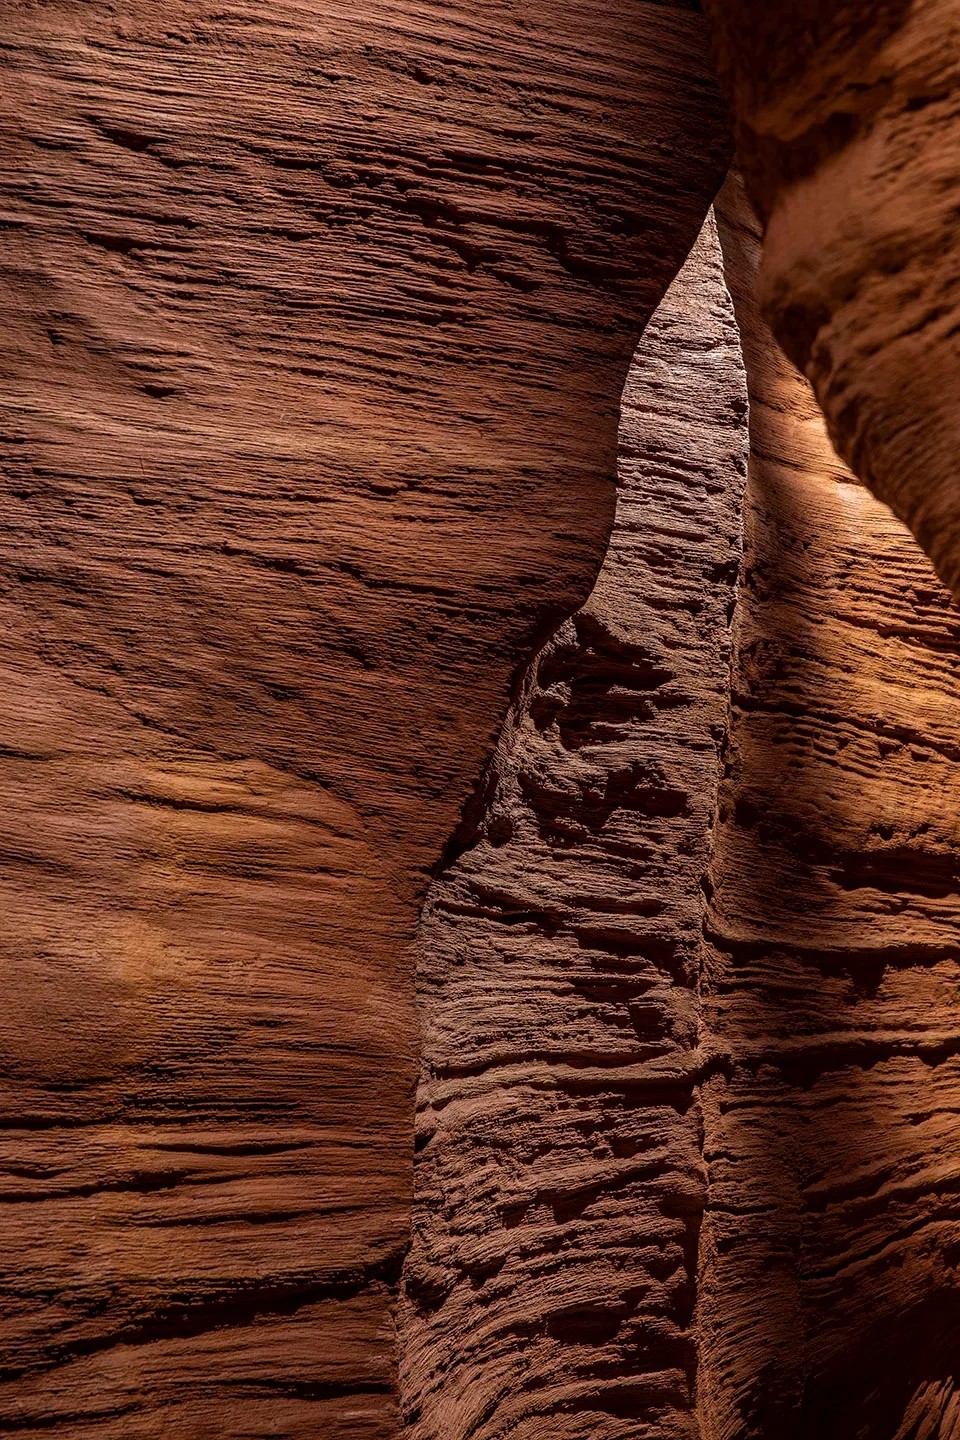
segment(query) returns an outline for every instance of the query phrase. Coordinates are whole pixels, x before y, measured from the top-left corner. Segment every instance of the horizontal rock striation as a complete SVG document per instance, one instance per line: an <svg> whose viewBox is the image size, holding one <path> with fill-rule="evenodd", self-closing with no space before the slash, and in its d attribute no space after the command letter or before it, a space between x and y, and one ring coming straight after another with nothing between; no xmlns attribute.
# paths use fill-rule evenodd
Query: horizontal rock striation
<svg viewBox="0 0 960 1440"><path fill-rule="evenodd" d="M699 1394L703 1440L955 1440L960 1430L957 1362L960 1351L960 889L960 618L916 543L834 455L809 385L785 359L756 311L759 229L735 184L725 188L717 210L750 385L751 454L731 693L731 718L712 864L702 1022L718 1061L702 1092L709 1199L704 1223L699 1308L701 1367Z"/></svg>
<svg viewBox="0 0 960 1440"><path fill-rule="evenodd" d="M93 6L56 0L12 7L0 49L0 815L3 999L0 1012L0 1433L75 1440L388 1439L397 1433L392 1317L409 1223L417 1046L413 946L419 901L494 745L519 667L590 591L613 520L618 399L639 331L695 240L729 146L698 15L682 4L471 3L158 0Z"/></svg>
<svg viewBox="0 0 960 1440"><path fill-rule="evenodd" d="M712 218L646 331L624 394L620 436L620 492L610 549L589 602L549 642L530 670L490 771L483 811L461 854L432 886L421 928L418 994L425 1032L418 1106L412 1246L404 1267L400 1321L401 1401L409 1432L416 1440L655 1439L693 1435L695 1272L704 1187L698 1084L706 1063L698 1012L704 878L726 709L729 635L740 549L740 501L746 466L746 394L736 331Z"/></svg>

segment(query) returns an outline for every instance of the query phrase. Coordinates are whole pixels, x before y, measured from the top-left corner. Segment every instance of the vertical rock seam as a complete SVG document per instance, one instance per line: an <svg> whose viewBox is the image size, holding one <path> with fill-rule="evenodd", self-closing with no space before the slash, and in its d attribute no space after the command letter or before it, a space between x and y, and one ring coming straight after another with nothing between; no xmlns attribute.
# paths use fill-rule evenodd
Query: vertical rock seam
<svg viewBox="0 0 960 1440"><path fill-rule="evenodd" d="M750 386L751 454L731 688L730 732L711 869L702 1025L725 1060L702 1090L710 1201L704 1219L699 1304L702 1440L954 1440L960 1433L960 1130L960 892L960 619L926 558L902 525L859 483L833 453L811 388L783 356L757 312L755 279L761 236L737 186L728 186L716 205Z"/></svg>
<svg viewBox="0 0 960 1440"><path fill-rule="evenodd" d="M698 1085L702 1070L697 993L702 951L702 893L727 703L728 646L741 544L741 497L746 468L746 392L737 333L712 216L644 335L622 401L618 514L604 568L586 605L560 629L532 665L495 757L485 809L467 848L432 887L422 920L418 988L424 1038L418 1100L412 1245L403 1271L399 1339L401 1401L409 1433L416 1440L510 1440L692 1436L696 1349L692 1327L698 1235L704 1198Z"/></svg>

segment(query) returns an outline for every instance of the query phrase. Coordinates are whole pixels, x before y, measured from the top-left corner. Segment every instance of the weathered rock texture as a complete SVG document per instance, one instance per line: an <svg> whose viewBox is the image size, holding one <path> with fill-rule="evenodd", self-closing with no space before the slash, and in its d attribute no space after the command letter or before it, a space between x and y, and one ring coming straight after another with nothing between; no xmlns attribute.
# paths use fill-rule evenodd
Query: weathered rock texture
<svg viewBox="0 0 960 1440"><path fill-rule="evenodd" d="M703 888L727 703L728 645L741 538L740 502L746 467L746 386L712 218L646 331L623 398L619 506L610 550L589 602L539 654L504 733L490 777L486 808L467 849L432 888L422 927L418 989L424 1025L423 1071L418 1096L413 1246L405 1266L401 1334L401 1394L411 1434L419 1440L652 1437L691 1436L696 1347L692 1324L700 1215L704 1200L698 1084L704 1064L697 996L701 968Z"/></svg>
<svg viewBox="0 0 960 1440"><path fill-rule="evenodd" d="M693 8L538 0L310 5L52 2L14 8L0 50L0 360L3 376L0 662L0 787L4 992L0 1016L0 1433L71 1440L307 1440L507 1440L955 1440L959 1433L960 1097L957 617L915 545L832 455L806 382L781 359L753 304L759 234L734 194L721 210L753 401L747 545L731 683L726 682L745 436L743 369L710 228L650 329L625 405L619 526L600 584L583 608L611 530L619 394L638 334L694 241L726 160L726 142ZM792 356L809 371L840 448L960 586L957 503L956 21L942 0L784 7L710 0L767 246L759 292ZM445 852L420 945L424 1043L413 1220L414 938L418 905ZM483 788L474 793L523 668L546 636Z"/></svg>
<svg viewBox="0 0 960 1440"><path fill-rule="evenodd" d="M696 14L684 5L482 0L459 9L447 3L176 3L54 4L9 6L0 61L0 361L3 370L0 698L4 1003L0 1009L2 1252L0 1266L0 1433L106 1439L386 1436L395 1433L392 1305L409 1226L416 1040L412 944L419 899L493 746L519 665L589 592L611 528L619 394L638 333L696 237L728 147Z"/></svg>
<svg viewBox="0 0 960 1440"><path fill-rule="evenodd" d="M732 671L726 674L727 632L734 594L744 410L738 345L710 228L649 326L625 395L621 432L623 487L608 558L590 600L537 658L495 757L483 815L460 856L432 890L422 929L419 989L426 1033L419 1097L413 1236L400 1315L401 1401L414 1440L695 1437L699 1440L952 1440L960 1434L960 1135L960 838L955 773L960 755L960 618L912 537L835 456L811 388L780 351L757 309L760 229L734 180L719 201L721 237L749 375L751 464Z"/></svg>
<svg viewBox="0 0 960 1440"><path fill-rule="evenodd" d="M717 210L750 385L751 450L744 565L737 610L729 740L713 856L702 1023L717 1065L701 1093L709 1180L698 1303L701 1352L699 1391L703 1440L953 1440L960 1432L960 896L960 617L909 534L835 458L809 386L784 358L757 313L754 285L760 233L736 186L726 188Z"/></svg>
<svg viewBox="0 0 960 1440"><path fill-rule="evenodd" d="M806 0L774 5L767 0L704 0L715 23L719 58L737 120L739 149L752 199L767 229L758 289L779 342L812 381L839 453L909 525L948 586L960 596L960 251L960 7L952 0Z"/></svg>

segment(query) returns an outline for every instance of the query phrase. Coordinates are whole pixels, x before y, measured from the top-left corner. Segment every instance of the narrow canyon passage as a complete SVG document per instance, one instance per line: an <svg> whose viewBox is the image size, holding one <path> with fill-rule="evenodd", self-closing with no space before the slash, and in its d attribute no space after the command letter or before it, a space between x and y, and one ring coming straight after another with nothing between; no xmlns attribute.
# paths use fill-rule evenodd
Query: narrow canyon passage
<svg viewBox="0 0 960 1440"><path fill-rule="evenodd" d="M812 378L838 444L960 590L957 420L960 31L949 0L796 1L706 0L767 252L735 179L718 195L733 144L698 0L156 0L25 0L12 6L0 68L0 1435L38 1440L960 1440L960 615L915 540L833 454L811 386L785 359L758 314L764 296L783 342Z"/></svg>
<svg viewBox="0 0 960 1440"><path fill-rule="evenodd" d="M960 621L917 543L835 456L809 386L779 351L756 308L759 229L733 176L718 199L719 243L712 219L644 335L622 400L619 507L607 557L590 600L537 657L496 753L482 813L458 858L432 887L421 928L418 995L424 1029L411 1249L404 1266L399 1324L401 1406L416 1440L664 1440L955 1440L960 1433L960 1139L960 805Z"/></svg>

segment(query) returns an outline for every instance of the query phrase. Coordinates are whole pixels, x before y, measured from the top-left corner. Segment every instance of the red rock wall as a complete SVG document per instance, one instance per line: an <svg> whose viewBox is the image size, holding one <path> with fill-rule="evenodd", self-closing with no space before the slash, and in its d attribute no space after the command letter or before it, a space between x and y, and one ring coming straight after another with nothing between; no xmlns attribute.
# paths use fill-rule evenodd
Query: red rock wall
<svg viewBox="0 0 960 1440"><path fill-rule="evenodd" d="M703 894L726 714L729 637L740 551L742 493L747 451L746 384L712 218L644 334L624 393L620 430L620 490L611 545L591 598L538 655L497 751L483 816L431 891L422 925L418 992L425 1034L418 1106L412 1249L405 1262L401 1333L401 1396L412 1436L424 1439L690 1437L697 1354L693 1316L704 1183L699 1085L705 1062L699 1014Z"/></svg>
<svg viewBox="0 0 960 1440"><path fill-rule="evenodd" d="M385 1437L396 1433L393 1308L409 1220L417 1043L412 946L419 900L494 745L518 667L590 590L611 529L618 401L635 339L694 240L726 161L727 141L698 16L682 5L433 4L162 3L94 7L59 1L10 9L0 59L0 358L3 370L0 697L4 1000L0 1012L0 1167L4 1197L0 1296L0 1432L119 1440L251 1436Z"/></svg>
<svg viewBox="0 0 960 1440"><path fill-rule="evenodd" d="M957 617L917 546L831 452L809 387L782 359L756 312L759 294L792 356L808 367L837 444L956 582L954 32L944 2L794 7L788 22L748 0L709 0L767 246L733 190L720 205L721 234L752 399L745 550L728 677L745 438L744 370L710 226L647 331L623 407L618 521L598 587L587 597L611 535L619 396L637 338L694 241L728 153L699 16L685 4L372 4L131 4L96 9L60 0L13 10L3 47L0 136L0 485L0 863L4 992L0 1015L0 1433L67 1440L257 1437L609 1440L957 1440L957 1096ZM420 900L439 869L420 937L417 1006L414 939Z"/></svg>
<svg viewBox="0 0 960 1440"><path fill-rule="evenodd" d="M956 221L960 198L960 12L954 0L796 0L771 6L767 0L704 0L713 25L720 69L736 122L739 152L750 194L766 229L758 289L767 319L792 360L812 381L834 444L855 473L908 524L946 585L960 596L960 497L956 459L960 444L960 246Z"/></svg>
<svg viewBox="0 0 960 1440"><path fill-rule="evenodd" d="M482 819L430 896L421 933L419 991L425 1023L413 1223L401 1311L401 1396L411 1433L422 1440L509 1435L781 1440L953 1440L960 1431L957 1143L960 839L952 796L957 755L957 614L915 541L835 456L810 387L780 352L757 309L758 227L734 179L718 201L725 274L733 293L750 390L750 472L731 671L726 672L745 420L738 340L710 227L646 331L623 401L620 500L608 556L589 602L540 654L497 753Z"/></svg>
<svg viewBox="0 0 960 1440"><path fill-rule="evenodd" d="M784 358L756 310L759 228L734 183L717 205L750 386L751 446L743 565L730 687L731 718L711 870L702 1020L716 1061L702 1094L709 1195L703 1231L699 1304L701 1433L705 1440L850 1440L950 1439L960 1433L957 1363L960 1352L960 1133L956 1124L960 1085L960 826L958 804L960 618L912 536L835 457L809 385Z"/></svg>

